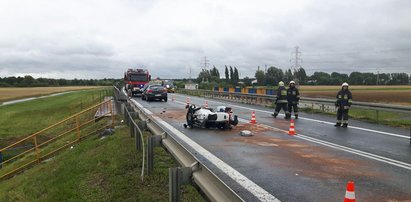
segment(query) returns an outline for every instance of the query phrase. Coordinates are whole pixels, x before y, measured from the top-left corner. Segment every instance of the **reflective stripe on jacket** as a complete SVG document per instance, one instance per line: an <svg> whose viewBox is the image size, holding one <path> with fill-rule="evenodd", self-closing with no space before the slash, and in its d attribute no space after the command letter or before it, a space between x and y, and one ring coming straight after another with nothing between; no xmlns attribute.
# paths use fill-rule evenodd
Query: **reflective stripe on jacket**
<svg viewBox="0 0 411 202"><path fill-rule="evenodd" d="M288 103L287 98L287 90L284 86L280 86L277 91L277 103Z"/></svg>
<svg viewBox="0 0 411 202"><path fill-rule="evenodd" d="M337 99L336 104L339 106L351 106L352 102L352 96L351 92L347 89L348 90L340 90L337 95L336 97Z"/></svg>
<svg viewBox="0 0 411 202"><path fill-rule="evenodd" d="M287 91L287 98L288 102L295 104L295 103L299 102L300 97L299 90L295 87L289 87L289 89Z"/></svg>

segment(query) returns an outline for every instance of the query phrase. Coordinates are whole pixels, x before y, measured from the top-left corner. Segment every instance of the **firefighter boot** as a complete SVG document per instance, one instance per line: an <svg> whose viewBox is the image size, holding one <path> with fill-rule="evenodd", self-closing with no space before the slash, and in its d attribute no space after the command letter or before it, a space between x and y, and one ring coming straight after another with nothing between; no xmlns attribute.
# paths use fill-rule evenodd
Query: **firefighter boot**
<svg viewBox="0 0 411 202"><path fill-rule="evenodd" d="M291 118L291 114L290 113L286 113L284 119L290 119Z"/></svg>
<svg viewBox="0 0 411 202"><path fill-rule="evenodd" d="M340 127L342 125L340 124L342 123L338 122L333 126Z"/></svg>
<svg viewBox="0 0 411 202"><path fill-rule="evenodd" d="M295 119L298 119L298 114L295 114Z"/></svg>
<svg viewBox="0 0 411 202"><path fill-rule="evenodd" d="M348 123L343 123L342 127L345 128L347 128L348 127Z"/></svg>
<svg viewBox="0 0 411 202"><path fill-rule="evenodd" d="M275 118L276 118L278 114L278 113L275 112L271 115Z"/></svg>

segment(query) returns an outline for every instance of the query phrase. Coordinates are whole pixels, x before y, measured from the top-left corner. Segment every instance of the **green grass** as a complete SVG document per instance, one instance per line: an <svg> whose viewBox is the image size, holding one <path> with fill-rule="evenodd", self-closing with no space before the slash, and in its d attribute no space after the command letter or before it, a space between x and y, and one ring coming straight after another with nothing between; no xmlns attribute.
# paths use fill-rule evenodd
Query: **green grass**
<svg viewBox="0 0 411 202"><path fill-rule="evenodd" d="M104 91L100 88L95 90L88 90L70 93L53 97L39 99L3 106L0 107L0 139L23 137L27 136L50 125L78 112L87 107L100 102L100 96Z"/></svg>
<svg viewBox="0 0 411 202"><path fill-rule="evenodd" d="M49 161L41 163L12 178L0 182L0 201L168 201L168 168L179 166L163 148L155 148L155 163L153 175L144 177L144 183L140 178L142 159L142 153L136 153L134 141L129 134L130 129L124 125L117 129L115 134L104 139L99 139L94 135L71 148L63 150ZM8 113L7 118L2 116L0 120L1 126L0 138L11 143L25 136L52 124L87 107L100 102L100 91L90 90L63 95L0 107L0 113ZM187 185L182 188L182 201L204 201L202 197L193 186ZM7 165L0 170L4 171L18 162ZM54 145L48 145L43 151L50 149ZM65 143L65 138L56 141ZM107 124L107 118L100 121ZM4 147L7 142L1 141Z"/></svg>
<svg viewBox="0 0 411 202"><path fill-rule="evenodd" d="M26 171L26 172L6 181L0 182L0 201L168 201L168 168L177 166L173 159L161 148L155 148L156 155L154 171L151 176L145 176L143 183L140 178L142 158L142 154L135 151L134 142L130 137L128 127L117 128L115 134L104 139L92 138L86 140L72 149L65 151L51 160ZM191 186L184 186L182 193L183 201L204 201L197 191Z"/></svg>

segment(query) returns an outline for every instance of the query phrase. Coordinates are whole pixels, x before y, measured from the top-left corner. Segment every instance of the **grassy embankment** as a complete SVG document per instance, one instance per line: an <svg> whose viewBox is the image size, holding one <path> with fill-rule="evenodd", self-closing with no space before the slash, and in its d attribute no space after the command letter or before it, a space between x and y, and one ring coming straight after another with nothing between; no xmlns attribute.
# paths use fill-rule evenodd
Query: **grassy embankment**
<svg viewBox="0 0 411 202"><path fill-rule="evenodd" d="M90 89L96 89L103 88L100 86L70 86L66 87L23 87L19 88L15 87L0 88L0 103L7 101L18 99L48 95L56 93L70 91L74 91Z"/></svg>
<svg viewBox="0 0 411 202"><path fill-rule="evenodd" d="M88 139L71 149L64 151L49 161L42 163L11 179L0 182L0 201L64 201L68 200L75 201L168 201L168 168L177 166L170 156L161 148L155 148L156 156L154 174L150 176L145 176L143 183L140 178L142 154L135 152L133 142L129 135L129 128L122 126L116 130L115 135L102 139L94 137ZM99 92L95 90L90 90L20 103L0 108L0 113L8 115L0 117L0 138L10 140L16 140L46 126L56 122L69 115L79 111L81 106L89 106L97 102L92 100L97 98ZM203 200L196 190L191 186L185 186L183 190L183 201L199 201Z"/></svg>

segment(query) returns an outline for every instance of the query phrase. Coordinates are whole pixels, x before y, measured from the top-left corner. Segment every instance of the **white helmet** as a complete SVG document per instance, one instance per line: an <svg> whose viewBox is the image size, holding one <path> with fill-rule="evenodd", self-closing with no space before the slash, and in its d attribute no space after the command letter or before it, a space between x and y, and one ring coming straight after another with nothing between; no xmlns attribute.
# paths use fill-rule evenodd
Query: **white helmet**
<svg viewBox="0 0 411 202"><path fill-rule="evenodd" d="M290 81L289 85L290 84L295 84L295 82L294 81Z"/></svg>
<svg viewBox="0 0 411 202"><path fill-rule="evenodd" d="M282 81L280 81L279 84L279 86L284 86L284 82Z"/></svg>
<svg viewBox="0 0 411 202"><path fill-rule="evenodd" d="M342 85L342 87L346 86L347 87L350 85L346 82L345 81Z"/></svg>

